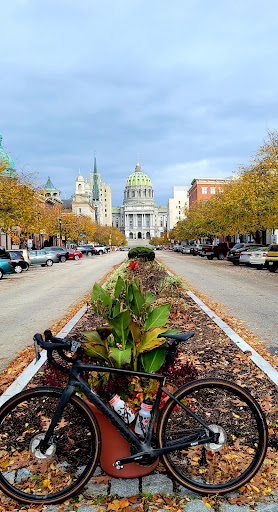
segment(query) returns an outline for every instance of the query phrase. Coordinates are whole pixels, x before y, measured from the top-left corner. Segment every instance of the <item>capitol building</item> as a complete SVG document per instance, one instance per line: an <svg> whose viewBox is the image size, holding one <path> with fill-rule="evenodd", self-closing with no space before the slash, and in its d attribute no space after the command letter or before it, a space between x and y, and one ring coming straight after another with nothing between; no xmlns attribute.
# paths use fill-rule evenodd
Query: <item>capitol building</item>
<svg viewBox="0 0 278 512"><path fill-rule="evenodd" d="M129 246L148 245L149 240L154 237L161 237L167 229L167 206L157 206L154 199L154 193L150 179L141 169L138 158L134 173L130 174L126 182L124 193L124 198L122 207L112 207L112 225L118 228L124 234Z"/></svg>

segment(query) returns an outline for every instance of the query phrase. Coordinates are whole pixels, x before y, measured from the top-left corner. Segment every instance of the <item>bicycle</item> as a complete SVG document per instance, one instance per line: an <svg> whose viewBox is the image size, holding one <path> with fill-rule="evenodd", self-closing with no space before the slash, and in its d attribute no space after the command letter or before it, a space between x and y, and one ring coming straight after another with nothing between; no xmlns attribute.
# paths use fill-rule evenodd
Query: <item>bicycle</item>
<svg viewBox="0 0 278 512"><path fill-rule="evenodd" d="M169 345L162 374L154 374L83 363L84 348L77 342L53 337L50 331L45 331L45 341L40 333L34 336L36 352L39 359L38 346L47 350L48 362L69 375L65 389L45 387L27 389L8 400L0 409L0 437L1 441L0 462L0 489L14 499L27 503L55 503L68 499L80 490L93 474L98 464L101 446L101 435L95 415L87 405L76 393L76 389L84 394L87 398L118 430L131 446L130 456L117 459L113 465L120 471L124 464L132 463L150 464L159 457L168 471L178 482L194 492L210 494L231 492L249 481L256 474L264 459L267 447L267 427L264 415L259 405L246 389L240 387L234 383L216 378L210 378L192 381L184 385L172 394L165 386L168 369L174 358L180 342L186 342L194 333L166 335ZM143 439L139 438L110 406L92 390L82 376L83 371L113 372L117 375L130 375L158 380L158 388L148 428ZM156 430L154 426L163 392L169 397L160 412Z"/></svg>

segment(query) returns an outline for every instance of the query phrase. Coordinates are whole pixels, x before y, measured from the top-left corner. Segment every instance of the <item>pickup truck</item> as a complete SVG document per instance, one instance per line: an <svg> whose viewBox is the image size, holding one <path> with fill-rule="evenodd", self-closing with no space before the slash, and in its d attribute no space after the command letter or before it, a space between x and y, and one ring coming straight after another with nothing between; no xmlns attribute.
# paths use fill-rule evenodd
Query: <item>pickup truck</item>
<svg viewBox="0 0 278 512"><path fill-rule="evenodd" d="M208 258L207 259L211 260L215 257L219 259L219 260L223 260L229 251L235 244L236 243L230 242L223 242L216 245L203 245L201 250L200 253L201 256L205 256Z"/></svg>
<svg viewBox="0 0 278 512"><path fill-rule="evenodd" d="M101 255L108 252L107 247L102 245L94 245L94 248L95 254Z"/></svg>

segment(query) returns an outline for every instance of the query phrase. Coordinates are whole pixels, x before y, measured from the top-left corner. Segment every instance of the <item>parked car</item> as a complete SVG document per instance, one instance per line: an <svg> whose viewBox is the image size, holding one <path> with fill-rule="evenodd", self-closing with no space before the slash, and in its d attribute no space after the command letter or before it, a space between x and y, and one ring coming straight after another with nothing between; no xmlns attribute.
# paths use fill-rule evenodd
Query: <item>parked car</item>
<svg viewBox="0 0 278 512"><path fill-rule="evenodd" d="M202 245L200 244L194 244L190 246L190 251L193 256L197 256L199 253L201 249Z"/></svg>
<svg viewBox="0 0 278 512"><path fill-rule="evenodd" d="M79 260L83 256L82 252L76 249L68 249L69 257L70 260L74 259L75 260Z"/></svg>
<svg viewBox="0 0 278 512"><path fill-rule="evenodd" d="M126 246L122 246L118 249L121 251L129 251L130 249L130 247Z"/></svg>
<svg viewBox="0 0 278 512"><path fill-rule="evenodd" d="M12 265L16 273L20 273L24 270L28 270L29 269L29 265L24 259L23 255L18 251L12 250L14 251L4 251L6 252L0 254L0 258L3 259L7 259L11 260Z"/></svg>
<svg viewBox="0 0 278 512"><path fill-rule="evenodd" d="M107 247L103 245L94 245L94 248L95 254L100 255L101 255L108 252Z"/></svg>
<svg viewBox="0 0 278 512"><path fill-rule="evenodd" d="M47 252L52 253L58 254L60 263L61 262L65 262L68 258L69 260L69 253L67 249L63 247L57 246L52 246L48 247L45 247L43 250Z"/></svg>
<svg viewBox="0 0 278 512"><path fill-rule="evenodd" d="M26 249L13 249L8 251L11 253L13 252L20 253L22 257L23 255L24 260L28 263L29 267L31 264L31 262L29 258L29 251Z"/></svg>
<svg viewBox="0 0 278 512"><path fill-rule="evenodd" d="M264 267L266 258L268 255L268 246L264 246L262 247L255 247L251 249L248 249L244 251L240 254L239 263L242 264L253 266L257 267L259 269Z"/></svg>
<svg viewBox="0 0 278 512"><path fill-rule="evenodd" d="M231 249L227 255L227 260L231 262L235 265L239 265L240 263L239 261L240 255L243 251L255 248L256 247L262 247L262 244L251 243L247 242L248 243L239 243L235 244L233 248Z"/></svg>
<svg viewBox="0 0 278 512"><path fill-rule="evenodd" d="M3 275L6 274L10 274L14 273L14 268L12 264L12 261L8 259L0 259L0 279L2 279Z"/></svg>
<svg viewBox="0 0 278 512"><path fill-rule="evenodd" d="M57 263L60 261L58 252L56 255L54 252L47 251L43 249L41 250L37 250L31 251L29 252L29 256L32 265L51 266L54 264L52 263Z"/></svg>
<svg viewBox="0 0 278 512"><path fill-rule="evenodd" d="M215 245L206 245L202 246L201 252L201 256L202 255L207 257L207 259L211 260L215 257L220 260L223 260L230 250L232 248L235 246L235 242L222 242Z"/></svg>
<svg viewBox="0 0 278 512"><path fill-rule="evenodd" d="M190 254L191 252L191 247L188 245L184 245L186 246L182 246L182 248L180 252L183 254Z"/></svg>
<svg viewBox="0 0 278 512"><path fill-rule="evenodd" d="M85 256L91 257L94 253L95 255L94 246L90 244L82 244L78 246L77 249L79 251L83 254L81 255L87 255Z"/></svg>
<svg viewBox="0 0 278 512"><path fill-rule="evenodd" d="M269 246L267 258L266 257L265 264L266 268L271 272L275 272L277 270L278 266L278 244L273 244Z"/></svg>

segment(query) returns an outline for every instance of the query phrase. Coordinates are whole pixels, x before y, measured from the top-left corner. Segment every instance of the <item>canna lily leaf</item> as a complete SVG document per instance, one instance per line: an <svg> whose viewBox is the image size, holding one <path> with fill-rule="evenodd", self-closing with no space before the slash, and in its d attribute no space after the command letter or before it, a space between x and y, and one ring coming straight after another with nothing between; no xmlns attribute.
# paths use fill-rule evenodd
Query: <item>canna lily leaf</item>
<svg viewBox="0 0 278 512"><path fill-rule="evenodd" d="M112 327L97 327L96 330L98 333L101 339L104 340L105 338L105 341L112 332Z"/></svg>
<svg viewBox="0 0 278 512"><path fill-rule="evenodd" d="M121 350L115 347L114 347L110 349L109 354L109 359L114 363L114 367L118 368L122 368L124 366L129 364L131 360L131 350L132 349L128 348L124 350Z"/></svg>
<svg viewBox="0 0 278 512"><path fill-rule="evenodd" d="M166 352L166 348L164 345L163 347L159 347L144 353L140 356L141 361L143 365L145 372L150 373L156 372L160 369L163 364L165 360Z"/></svg>
<svg viewBox="0 0 278 512"><path fill-rule="evenodd" d="M106 337L105 339L102 339L99 334L96 330L92 331L81 331L81 334L86 337L86 340L81 340L82 343L87 343L89 342L91 346L97 345L101 345L105 346Z"/></svg>
<svg viewBox="0 0 278 512"><path fill-rule="evenodd" d="M119 276L115 286L114 295L115 298L117 299L125 288L125 283L123 279Z"/></svg>
<svg viewBox="0 0 278 512"><path fill-rule="evenodd" d="M135 283L132 283L133 293L133 299L131 303L130 302L130 307L137 317L139 317L142 309L143 303L144 305L145 300L143 296L134 284Z"/></svg>
<svg viewBox="0 0 278 512"><path fill-rule="evenodd" d="M144 330L145 331L149 331L149 330L163 325L167 322L169 315L171 305L170 304L166 304L164 305L158 306L158 307L152 310L147 319L145 323Z"/></svg>
<svg viewBox="0 0 278 512"><path fill-rule="evenodd" d="M125 348L127 336L129 330L128 327L131 320L131 317L129 311L125 310L118 314L115 318L111 319L108 320L109 324L114 328L117 334L120 338L120 342L125 350Z"/></svg>
<svg viewBox="0 0 278 512"><path fill-rule="evenodd" d="M158 339L157 336L163 332L164 332L164 328L158 327L150 331L146 332L145 332L138 347L137 352L139 354L152 349L156 347L160 346L165 343L162 339Z"/></svg>
<svg viewBox="0 0 278 512"><path fill-rule="evenodd" d="M100 286L96 283L95 283L91 297L92 305L94 310L106 318L111 312L112 300L109 294ZM101 301L102 309L103 309L108 312L105 315L105 311L101 311L100 306L97 302Z"/></svg>
<svg viewBox="0 0 278 512"><path fill-rule="evenodd" d="M136 345L140 342L141 338L141 333L139 325L136 322L132 321L131 321L129 325L132 336L133 342Z"/></svg>
<svg viewBox="0 0 278 512"><path fill-rule="evenodd" d="M105 346L99 345L90 345L90 343L86 343L88 344L85 344L85 354L92 359L98 361L109 361L107 350Z"/></svg>
<svg viewBox="0 0 278 512"><path fill-rule="evenodd" d="M149 291L147 291L145 295L145 302L146 304L150 304L154 302L156 300L156 296L152 295L153 294Z"/></svg>

